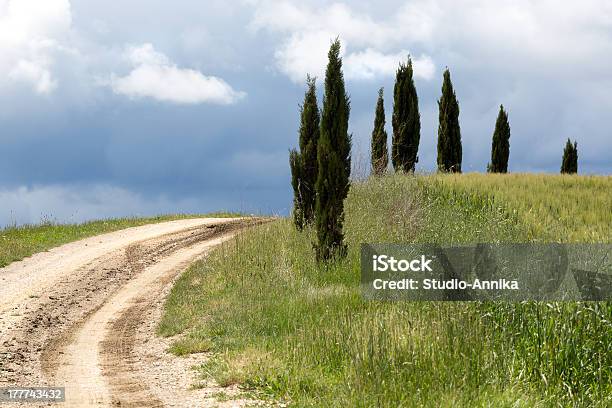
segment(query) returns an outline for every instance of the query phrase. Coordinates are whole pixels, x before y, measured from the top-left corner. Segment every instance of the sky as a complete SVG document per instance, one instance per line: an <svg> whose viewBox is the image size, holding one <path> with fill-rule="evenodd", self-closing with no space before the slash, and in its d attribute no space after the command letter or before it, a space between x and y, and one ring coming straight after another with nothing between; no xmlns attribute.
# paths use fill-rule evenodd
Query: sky
<svg viewBox="0 0 612 408"><path fill-rule="evenodd" d="M110 217L224 210L287 215L292 204L287 150L296 146L299 116L307 73L323 80L328 48L334 38L341 39L346 86L351 99L350 131L353 136L353 160L356 174L366 173L377 90L384 86L388 134L392 135L391 122L393 81L397 65L412 55L421 116L420 171L433 171L436 159L437 107L444 68L449 67L460 107L464 171L484 171L490 156L491 138L500 103L508 110L511 130L510 172L558 172L566 138L578 141L580 173L612 174L612 131L609 125L612 107L612 1L584 0L579 2L537 1L436 0L331 2L304 0L298 1L136 0L116 2L97 0L0 0L0 226L44 221L73 222ZM322 81L317 92L322 102Z"/></svg>

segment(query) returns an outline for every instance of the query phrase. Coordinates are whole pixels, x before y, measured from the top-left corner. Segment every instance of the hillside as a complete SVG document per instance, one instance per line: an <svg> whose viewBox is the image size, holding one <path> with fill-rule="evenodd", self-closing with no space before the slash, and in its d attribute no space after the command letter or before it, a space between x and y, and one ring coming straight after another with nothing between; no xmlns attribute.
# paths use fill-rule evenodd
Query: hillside
<svg viewBox="0 0 612 408"><path fill-rule="evenodd" d="M612 178L512 175L394 176L354 183L346 201L345 233L350 252L346 260L319 267L312 257L313 230L298 234L287 218L241 234L237 239L215 250L207 260L196 263L178 281L168 298L158 332L165 337L183 333L170 350L176 354L210 351L210 360L199 368L203 383L212 378L222 385L236 384L259 398L290 402L297 406L535 406L545 405L608 406L612 401L612 355L609 346L612 335L612 306L608 303L419 303L415 302L381 303L363 301L359 289L359 244L365 242L437 242L442 243L560 241L611 242L610 202Z"/></svg>

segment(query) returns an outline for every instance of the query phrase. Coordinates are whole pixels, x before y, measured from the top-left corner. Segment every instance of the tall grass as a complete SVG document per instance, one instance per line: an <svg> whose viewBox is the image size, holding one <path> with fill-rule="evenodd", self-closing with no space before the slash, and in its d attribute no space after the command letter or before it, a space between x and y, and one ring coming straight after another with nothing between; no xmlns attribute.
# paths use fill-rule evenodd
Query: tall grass
<svg viewBox="0 0 612 408"><path fill-rule="evenodd" d="M502 353L518 357L514 369L521 378L526 378L544 394L553 395L564 390L566 394L564 399L573 403L588 406L595 401L612 402L612 304L608 302L558 302L548 303L524 302L520 304L490 303L480 306L497 328L496 334ZM514 174L506 175L469 174L465 175L436 175L428 179L429 188L445 200L480 205L505 214L508 219L525 226L528 241L539 241L612 243L612 177L598 176Z"/></svg>
<svg viewBox="0 0 612 408"><path fill-rule="evenodd" d="M287 401L295 406L356 407L439 406L608 406L612 401L610 351L610 306L569 304L561 306L426 302L366 302L359 293L359 244L363 242L438 242L443 243L521 241L529 239L528 222L490 204L480 196L453 195L432 179L397 175L353 184L347 201L345 230L349 251L347 258L324 266L315 264L312 251L313 231L298 234L287 219L250 230L212 253L209 258L193 266L181 277L169 296L158 333L167 336L184 333L171 349L178 354L210 350L212 358L199 369L204 378L215 378L222 386L236 383L265 397Z"/></svg>
<svg viewBox="0 0 612 408"><path fill-rule="evenodd" d="M461 195L471 201L477 197L502 211L506 211L511 218L521 218L528 227L528 237L532 240L552 240L566 242L612 242L612 176L553 175L541 174L488 174L472 173L461 175L439 175L430 177L431 181L443 185L438 191L442 194L450 194Z"/></svg>

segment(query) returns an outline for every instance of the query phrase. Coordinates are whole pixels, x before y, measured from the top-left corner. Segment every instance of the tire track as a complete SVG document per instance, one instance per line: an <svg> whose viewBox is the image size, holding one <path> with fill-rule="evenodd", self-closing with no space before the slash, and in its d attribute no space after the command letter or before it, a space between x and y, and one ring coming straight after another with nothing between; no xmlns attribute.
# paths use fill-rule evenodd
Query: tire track
<svg viewBox="0 0 612 408"><path fill-rule="evenodd" d="M135 371L133 361L134 333L163 287L200 255L229 238L240 229L263 222L262 219L242 219L214 219L191 226L140 241L106 253L61 275L53 282L46 281L38 288L31 288L27 302L12 305L6 304L0 315L0 386L28 385L67 386L67 406L161 406L161 402L150 393Z"/></svg>

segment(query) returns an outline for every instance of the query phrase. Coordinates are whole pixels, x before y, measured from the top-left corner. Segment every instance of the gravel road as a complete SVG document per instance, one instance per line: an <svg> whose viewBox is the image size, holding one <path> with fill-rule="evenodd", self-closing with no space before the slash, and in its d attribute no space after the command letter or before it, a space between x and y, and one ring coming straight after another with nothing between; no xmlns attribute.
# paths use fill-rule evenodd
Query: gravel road
<svg viewBox="0 0 612 408"><path fill-rule="evenodd" d="M113 406L153 407L158 406L205 406L213 403L209 395L188 392L190 379L185 377L185 362L167 362L175 357L167 355L151 356L146 350L168 346L162 339L152 339L155 321L160 316L162 301L175 278L192 262L245 228L265 221L260 219L201 218L167 222L131 228L86 239L61 246L0 269L0 387L15 386L66 386L66 407ZM243 401L235 400L230 406L241 405ZM150 348L142 345L151 339Z"/></svg>

